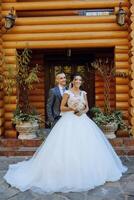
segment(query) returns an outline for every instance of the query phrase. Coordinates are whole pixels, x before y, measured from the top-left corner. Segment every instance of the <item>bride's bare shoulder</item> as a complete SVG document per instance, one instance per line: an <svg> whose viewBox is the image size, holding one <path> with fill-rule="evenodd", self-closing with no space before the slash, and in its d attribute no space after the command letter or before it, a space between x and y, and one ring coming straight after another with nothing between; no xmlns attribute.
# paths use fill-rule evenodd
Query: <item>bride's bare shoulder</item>
<svg viewBox="0 0 134 200"><path fill-rule="evenodd" d="M85 96L87 93L87 92L83 90L82 91L82 92Z"/></svg>
<svg viewBox="0 0 134 200"><path fill-rule="evenodd" d="M63 93L66 94L70 95L71 90L70 92L70 90L67 90Z"/></svg>

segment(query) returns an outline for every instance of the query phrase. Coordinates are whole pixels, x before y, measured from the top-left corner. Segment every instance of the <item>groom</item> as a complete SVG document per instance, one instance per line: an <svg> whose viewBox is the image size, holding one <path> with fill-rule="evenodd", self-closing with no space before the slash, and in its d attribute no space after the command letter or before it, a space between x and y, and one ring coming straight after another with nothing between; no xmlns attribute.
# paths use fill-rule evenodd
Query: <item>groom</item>
<svg viewBox="0 0 134 200"><path fill-rule="evenodd" d="M52 128L60 118L61 117L60 114L60 108L62 97L66 89L66 75L63 73L58 73L56 76L57 87L56 85L55 87L50 89L49 92L47 103L46 110L47 108L47 112L48 120L50 123Z"/></svg>

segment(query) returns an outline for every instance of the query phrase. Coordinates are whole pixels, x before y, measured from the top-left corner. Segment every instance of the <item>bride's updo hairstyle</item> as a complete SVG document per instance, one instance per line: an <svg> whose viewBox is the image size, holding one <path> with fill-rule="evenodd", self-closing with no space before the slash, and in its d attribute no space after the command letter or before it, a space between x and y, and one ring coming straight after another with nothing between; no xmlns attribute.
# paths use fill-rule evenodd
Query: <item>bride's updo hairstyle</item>
<svg viewBox="0 0 134 200"><path fill-rule="evenodd" d="M69 85L69 88L72 88L73 86L73 81L77 76L81 77L81 80L83 80L82 76L78 73L74 74L72 74L71 79L71 81Z"/></svg>

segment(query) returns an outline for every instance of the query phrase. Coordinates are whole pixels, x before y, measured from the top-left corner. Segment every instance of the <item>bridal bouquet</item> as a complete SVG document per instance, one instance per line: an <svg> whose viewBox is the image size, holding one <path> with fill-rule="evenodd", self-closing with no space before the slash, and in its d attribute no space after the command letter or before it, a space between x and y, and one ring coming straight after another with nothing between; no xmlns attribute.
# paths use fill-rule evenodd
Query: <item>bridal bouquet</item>
<svg viewBox="0 0 134 200"><path fill-rule="evenodd" d="M79 112L85 109L85 104L79 99L75 99L75 101L71 100L68 102L68 105L69 107L74 109L74 108Z"/></svg>

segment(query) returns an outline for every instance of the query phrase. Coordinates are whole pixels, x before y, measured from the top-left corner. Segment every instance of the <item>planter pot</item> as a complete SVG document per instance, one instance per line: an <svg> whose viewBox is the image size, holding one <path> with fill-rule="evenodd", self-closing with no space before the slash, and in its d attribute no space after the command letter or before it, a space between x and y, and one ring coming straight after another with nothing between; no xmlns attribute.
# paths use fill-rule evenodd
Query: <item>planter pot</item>
<svg viewBox="0 0 134 200"><path fill-rule="evenodd" d="M19 134L18 139L23 139L21 140L26 139L33 139L37 137L36 134L37 130L39 129L39 125L37 121L33 122L23 122L19 124L16 124L16 129Z"/></svg>
<svg viewBox="0 0 134 200"><path fill-rule="evenodd" d="M110 123L106 125L101 125L101 127L100 127L108 139L112 139L116 137L115 132L117 130L118 126L116 123Z"/></svg>

